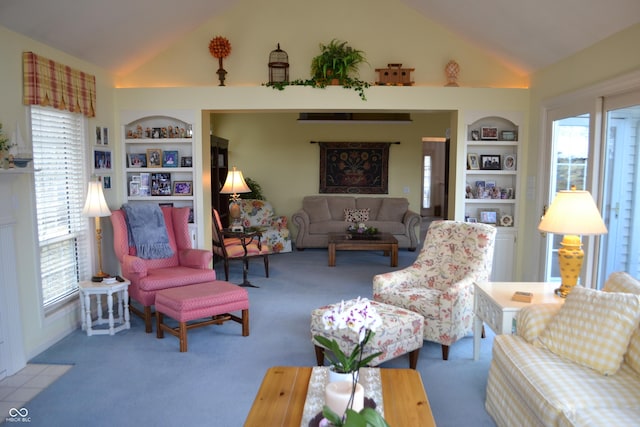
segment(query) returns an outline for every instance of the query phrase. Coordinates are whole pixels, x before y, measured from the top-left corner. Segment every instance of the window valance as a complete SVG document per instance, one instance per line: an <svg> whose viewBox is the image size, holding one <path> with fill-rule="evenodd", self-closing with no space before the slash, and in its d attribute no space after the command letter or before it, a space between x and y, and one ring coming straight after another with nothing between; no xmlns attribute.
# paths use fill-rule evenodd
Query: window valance
<svg viewBox="0 0 640 427"><path fill-rule="evenodd" d="M80 71L30 52L23 52L23 104L31 105L51 106L57 109L81 113L88 117L95 117L96 95L96 81L95 76Z"/></svg>

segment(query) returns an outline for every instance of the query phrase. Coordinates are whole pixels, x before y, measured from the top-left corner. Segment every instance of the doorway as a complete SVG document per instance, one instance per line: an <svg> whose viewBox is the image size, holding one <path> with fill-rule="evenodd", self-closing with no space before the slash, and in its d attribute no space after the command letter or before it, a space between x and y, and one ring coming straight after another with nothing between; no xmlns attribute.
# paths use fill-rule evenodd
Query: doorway
<svg viewBox="0 0 640 427"><path fill-rule="evenodd" d="M423 137L422 142L422 193L420 214L424 218L429 220L438 219L446 219L448 216L448 192L449 158L449 139L442 137Z"/></svg>

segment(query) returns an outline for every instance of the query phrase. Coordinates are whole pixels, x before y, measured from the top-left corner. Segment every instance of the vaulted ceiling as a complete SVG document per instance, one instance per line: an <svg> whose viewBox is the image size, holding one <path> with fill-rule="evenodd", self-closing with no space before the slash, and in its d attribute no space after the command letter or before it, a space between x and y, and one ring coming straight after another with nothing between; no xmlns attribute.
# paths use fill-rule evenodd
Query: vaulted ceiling
<svg viewBox="0 0 640 427"><path fill-rule="evenodd" d="M233 5L236 0L3 0L0 3L0 25L77 57L115 72L125 69L164 50L182 37ZM561 60L626 28L640 22L640 0L401 0L429 19L437 21L473 44L520 67L530 73Z"/></svg>

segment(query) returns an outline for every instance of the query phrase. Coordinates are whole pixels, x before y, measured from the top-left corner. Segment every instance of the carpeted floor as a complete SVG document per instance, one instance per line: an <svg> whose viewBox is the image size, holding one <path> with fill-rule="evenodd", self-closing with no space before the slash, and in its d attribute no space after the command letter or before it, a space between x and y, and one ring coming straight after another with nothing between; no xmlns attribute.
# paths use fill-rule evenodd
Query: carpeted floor
<svg viewBox="0 0 640 427"><path fill-rule="evenodd" d="M229 427L242 426L267 368L276 365L314 366L315 358L309 334L310 311L321 305L359 296L372 298L371 278L374 274L390 271L389 259L376 252L337 252L337 267L327 268L327 250L308 250L270 257L270 278L265 278L261 260L252 261L249 278L261 288L248 288L250 296L250 337L241 337L239 325L233 322L189 331L188 353L178 353L178 339L169 335L162 340L144 332L142 320L132 317L132 328L112 336L88 336L79 329L34 359L30 363L69 363L75 366L26 405L33 426L172 426L176 425ZM484 408L486 379L491 355L492 332L487 330L488 337L483 340L481 359L475 363L472 359L472 338L468 337L451 346L449 361L441 361L441 346L427 341L421 351L418 367L438 426L495 426ZM411 264L417 253L400 250L398 268ZM387 368L408 368L408 356L384 363ZM230 280L237 283L241 280L241 265L234 262ZM223 279L224 274L219 263L216 269Z"/></svg>

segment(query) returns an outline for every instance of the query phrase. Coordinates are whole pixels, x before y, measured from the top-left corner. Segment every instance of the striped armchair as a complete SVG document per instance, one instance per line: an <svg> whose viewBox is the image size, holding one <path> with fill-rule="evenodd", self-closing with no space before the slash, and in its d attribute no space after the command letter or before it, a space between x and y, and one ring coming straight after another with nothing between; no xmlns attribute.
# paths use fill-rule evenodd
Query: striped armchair
<svg viewBox="0 0 640 427"><path fill-rule="evenodd" d="M420 314L424 317L424 340L441 343L443 361L448 359L449 346L472 332L473 320L473 283L488 280L491 272L496 228L486 224L449 221L435 221L429 227L423 247L414 263L410 266L404 269L374 276L373 283L374 300L410 310Z"/></svg>

